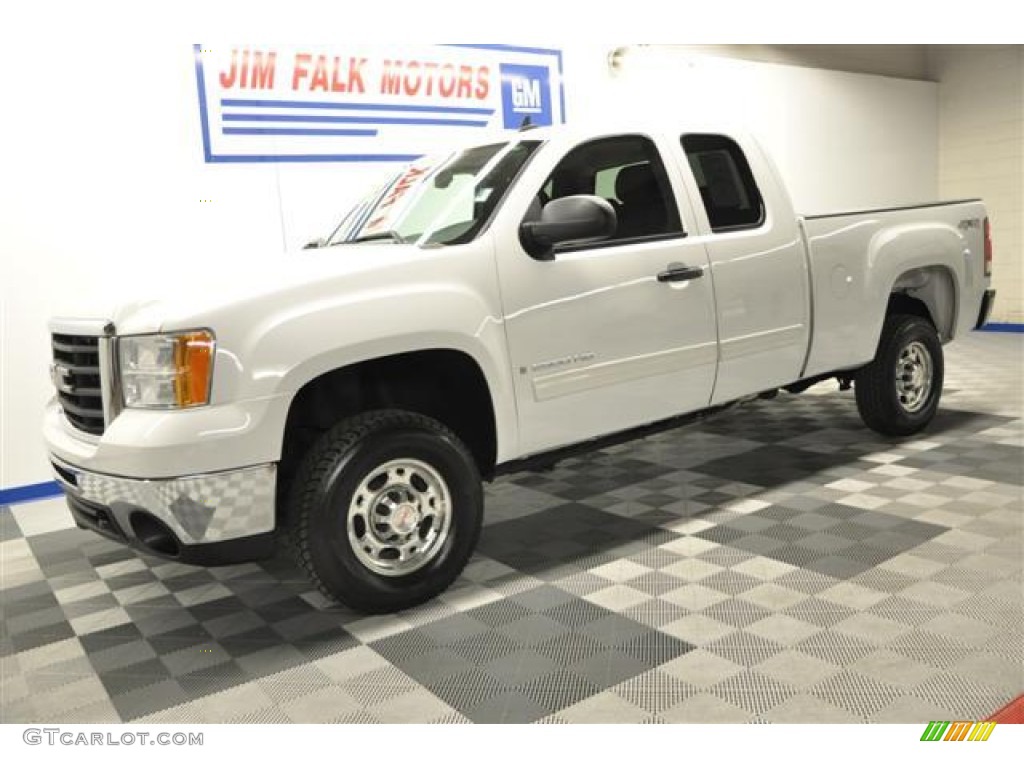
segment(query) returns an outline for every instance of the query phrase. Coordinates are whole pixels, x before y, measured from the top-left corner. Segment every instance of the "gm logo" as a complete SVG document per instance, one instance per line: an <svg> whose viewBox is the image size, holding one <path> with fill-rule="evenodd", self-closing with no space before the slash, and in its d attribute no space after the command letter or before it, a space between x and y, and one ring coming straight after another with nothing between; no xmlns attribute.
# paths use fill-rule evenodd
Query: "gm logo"
<svg viewBox="0 0 1024 768"><path fill-rule="evenodd" d="M551 96L549 71L547 67L516 64L499 64L503 113L503 124L506 129L517 129L522 125L524 118L529 117L530 124L543 126L552 124Z"/></svg>

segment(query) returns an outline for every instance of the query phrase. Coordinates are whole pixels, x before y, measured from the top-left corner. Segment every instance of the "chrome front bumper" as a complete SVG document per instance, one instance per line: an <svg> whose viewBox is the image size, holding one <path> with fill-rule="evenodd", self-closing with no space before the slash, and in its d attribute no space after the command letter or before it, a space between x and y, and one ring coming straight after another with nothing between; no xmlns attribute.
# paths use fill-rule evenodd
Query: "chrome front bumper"
<svg viewBox="0 0 1024 768"><path fill-rule="evenodd" d="M271 533L275 526L275 499L276 465L269 464L222 472L168 479L144 480L95 473L73 466L51 454L55 476L65 492L77 522L81 525L129 544L169 557L178 556L148 545L153 530L165 526L176 540L175 552L191 552L206 545L218 545ZM101 525L94 524L93 517L107 522ZM179 558L185 560L200 562L195 558Z"/></svg>

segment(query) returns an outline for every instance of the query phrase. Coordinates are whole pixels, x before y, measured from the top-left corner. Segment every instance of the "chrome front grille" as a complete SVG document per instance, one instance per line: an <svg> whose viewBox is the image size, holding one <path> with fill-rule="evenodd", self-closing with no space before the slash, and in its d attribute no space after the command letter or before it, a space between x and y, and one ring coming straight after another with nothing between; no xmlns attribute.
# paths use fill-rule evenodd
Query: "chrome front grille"
<svg viewBox="0 0 1024 768"><path fill-rule="evenodd" d="M57 390L58 400L68 421L78 430L95 435L102 435L105 425L101 379L100 342L99 337L53 333L52 338L53 360L53 382Z"/></svg>

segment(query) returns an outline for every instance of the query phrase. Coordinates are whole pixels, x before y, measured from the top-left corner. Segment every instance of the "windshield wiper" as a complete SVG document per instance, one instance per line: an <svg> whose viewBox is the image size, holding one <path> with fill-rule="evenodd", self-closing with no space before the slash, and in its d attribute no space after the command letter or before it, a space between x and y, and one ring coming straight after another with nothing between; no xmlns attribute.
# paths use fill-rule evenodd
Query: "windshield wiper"
<svg viewBox="0 0 1024 768"><path fill-rule="evenodd" d="M405 239L396 231L392 230L361 236L345 241L346 244L362 243L376 241L390 241L396 243L405 243Z"/></svg>

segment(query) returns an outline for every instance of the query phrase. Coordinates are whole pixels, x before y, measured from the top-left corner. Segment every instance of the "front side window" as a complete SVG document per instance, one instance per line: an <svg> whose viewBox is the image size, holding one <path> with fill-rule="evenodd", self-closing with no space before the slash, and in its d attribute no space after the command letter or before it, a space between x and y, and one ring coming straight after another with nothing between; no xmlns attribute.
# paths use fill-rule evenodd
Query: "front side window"
<svg viewBox="0 0 1024 768"><path fill-rule="evenodd" d="M654 143L645 136L625 135L588 142L571 150L557 166L538 194L539 203L532 210L538 217L540 207L553 199L582 194L599 196L609 201L616 212L617 224L614 236L604 243L655 237L683 235L677 207L665 169Z"/></svg>
<svg viewBox="0 0 1024 768"><path fill-rule="evenodd" d="M373 241L407 243L422 245L452 245L470 242L483 229L517 175L539 145L539 141L519 141L475 147L446 156L423 158L412 163L371 193L347 215L328 241L328 245Z"/></svg>
<svg viewBox="0 0 1024 768"><path fill-rule="evenodd" d="M708 134L693 134L682 137L682 144L699 189L711 228L715 232L757 227L764 221L764 204L745 155L734 140L724 136Z"/></svg>

